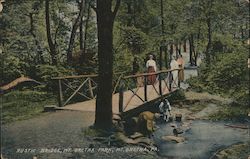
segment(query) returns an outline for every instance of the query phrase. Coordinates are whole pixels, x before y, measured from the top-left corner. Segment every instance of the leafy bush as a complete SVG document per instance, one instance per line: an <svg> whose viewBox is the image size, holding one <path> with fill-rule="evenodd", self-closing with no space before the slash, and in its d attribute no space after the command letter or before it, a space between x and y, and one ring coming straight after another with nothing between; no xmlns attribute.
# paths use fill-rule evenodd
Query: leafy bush
<svg viewBox="0 0 250 159"><path fill-rule="evenodd" d="M130 49L132 53L136 54L141 53L146 49L147 45L147 35L145 33L138 29L134 27L125 27L121 30L123 30L122 35L124 39L124 41L127 45L129 49Z"/></svg>
<svg viewBox="0 0 250 159"><path fill-rule="evenodd" d="M32 102L38 102L46 100L48 98L48 94L45 92L41 92L35 91L28 90L24 91L13 91L4 95L3 102L4 103L6 102L20 99L25 100Z"/></svg>
<svg viewBox="0 0 250 159"><path fill-rule="evenodd" d="M185 95L184 91L181 89L179 89L173 93L170 94L167 99L168 99L170 103L172 102L184 100L186 98Z"/></svg>
<svg viewBox="0 0 250 159"><path fill-rule="evenodd" d="M3 83L7 83L21 76L22 74L25 75L26 73L25 69L27 64L26 63L22 61L18 58L14 56L8 55L10 56L5 57L1 57L2 61L0 71L1 71L3 76L1 76L1 80ZM3 56L5 55L0 55Z"/></svg>
<svg viewBox="0 0 250 159"><path fill-rule="evenodd" d="M45 92L42 92L27 90L25 91L12 91L9 93L3 95L2 98L1 111L2 109L2 121L3 123L14 122L12 121L27 119L36 115L40 115L43 111L43 107L46 105L52 105L56 104L56 97L55 97L51 94L49 94Z"/></svg>
<svg viewBox="0 0 250 159"><path fill-rule="evenodd" d="M230 53L221 53L217 55L216 60L213 61L210 67L204 66L206 65L201 66L199 76L189 80L190 85L197 90L201 90L202 89L207 91L211 93L217 93L225 95L233 98L243 105L248 105L249 99L249 92L248 88L249 80L247 64L248 54L248 50L245 48L239 48Z"/></svg>
<svg viewBox="0 0 250 159"><path fill-rule="evenodd" d="M36 70L36 77L38 77L38 80L46 84L47 89L50 90L55 90L57 86L57 85L56 81L55 81L50 78L55 77L67 75L72 75L74 71L65 68L60 66L43 65L37 65Z"/></svg>

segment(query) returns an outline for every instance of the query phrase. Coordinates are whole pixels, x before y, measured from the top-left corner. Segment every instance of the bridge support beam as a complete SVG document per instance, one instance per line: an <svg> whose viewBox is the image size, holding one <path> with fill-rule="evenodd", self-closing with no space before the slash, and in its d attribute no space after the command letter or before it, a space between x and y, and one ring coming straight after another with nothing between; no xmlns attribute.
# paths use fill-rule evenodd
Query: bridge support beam
<svg viewBox="0 0 250 159"><path fill-rule="evenodd" d="M159 75L159 93L161 97L162 95L162 78L160 73Z"/></svg>
<svg viewBox="0 0 250 159"><path fill-rule="evenodd" d="M146 103L147 99L147 76L144 76L144 100Z"/></svg>
<svg viewBox="0 0 250 159"><path fill-rule="evenodd" d="M119 113L122 113L123 111L123 99L124 95L123 90L120 90L119 95Z"/></svg>
<svg viewBox="0 0 250 159"><path fill-rule="evenodd" d="M63 98L62 85L60 78L58 81L58 86L59 92L58 90L59 95L58 93L58 99L59 107L62 107L63 105Z"/></svg>

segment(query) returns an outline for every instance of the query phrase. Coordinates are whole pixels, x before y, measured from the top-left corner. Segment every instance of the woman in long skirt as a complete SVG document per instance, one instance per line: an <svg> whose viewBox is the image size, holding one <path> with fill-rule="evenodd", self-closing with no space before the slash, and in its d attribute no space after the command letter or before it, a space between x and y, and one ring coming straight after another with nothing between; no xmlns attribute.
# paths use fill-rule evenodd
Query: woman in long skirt
<svg viewBox="0 0 250 159"><path fill-rule="evenodd" d="M146 68L147 66L148 73L155 73L157 69L155 60L153 60L153 55L151 55L150 54L149 59L146 63ZM154 84L156 80L156 75L155 74L153 75L149 75L147 79L148 79L148 84Z"/></svg>

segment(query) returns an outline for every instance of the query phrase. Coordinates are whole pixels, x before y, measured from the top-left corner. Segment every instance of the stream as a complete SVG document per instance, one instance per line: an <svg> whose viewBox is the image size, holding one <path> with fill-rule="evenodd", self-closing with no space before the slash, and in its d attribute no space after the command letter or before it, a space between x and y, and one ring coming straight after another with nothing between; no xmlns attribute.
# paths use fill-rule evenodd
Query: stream
<svg viewBox="0 0 250 159"><path fill-rule="evenodd" d="M250 140L250 123L248 123L248 129L243 129L226 127L224 124L236 124L238 123L215 122L204 120L197 120L192 122L190 129L178 136L182 136L186 138L186 141L182 143L168 142L161 139L162 136L173 135L173 129L168 122L168 124L162 124L157 126L161 127L155 132L154 139L159 149L159 155L163 157L178 159L209 159L214 153L220 149L222 149L234 144L246 142Z"/></svg>

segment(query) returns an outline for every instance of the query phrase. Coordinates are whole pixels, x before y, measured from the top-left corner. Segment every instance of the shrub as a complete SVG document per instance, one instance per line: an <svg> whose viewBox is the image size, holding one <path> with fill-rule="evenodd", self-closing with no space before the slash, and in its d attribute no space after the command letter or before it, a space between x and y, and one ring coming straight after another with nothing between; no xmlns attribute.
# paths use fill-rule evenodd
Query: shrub
<svg viewBox="0 0 250 159"><path fill-rule="evenodd" d="M201 66L199 76L189 80L190 85L196 89L199 90L203 89L211 93L216 93L225 95L233 98L239 102L239 103L244 105L248 105L249 89L248 91L249 78L247 64L248 54L248 50L244 48L239 48L230 53L219 53L216 58L212 63L210 67L205 66Z"/></svg>
<svg viewBox="0 0 250 159"><path fill-rule="evenodd" d="M38 65L36 68L36 77L38 77L38 80L46 84L46 88L49 90L55 90L57 86L57 85L56 81L55 81L50 78L55 77L67 75L71 75L75 72L73 71L60 66L43 65Z"/></svg>

